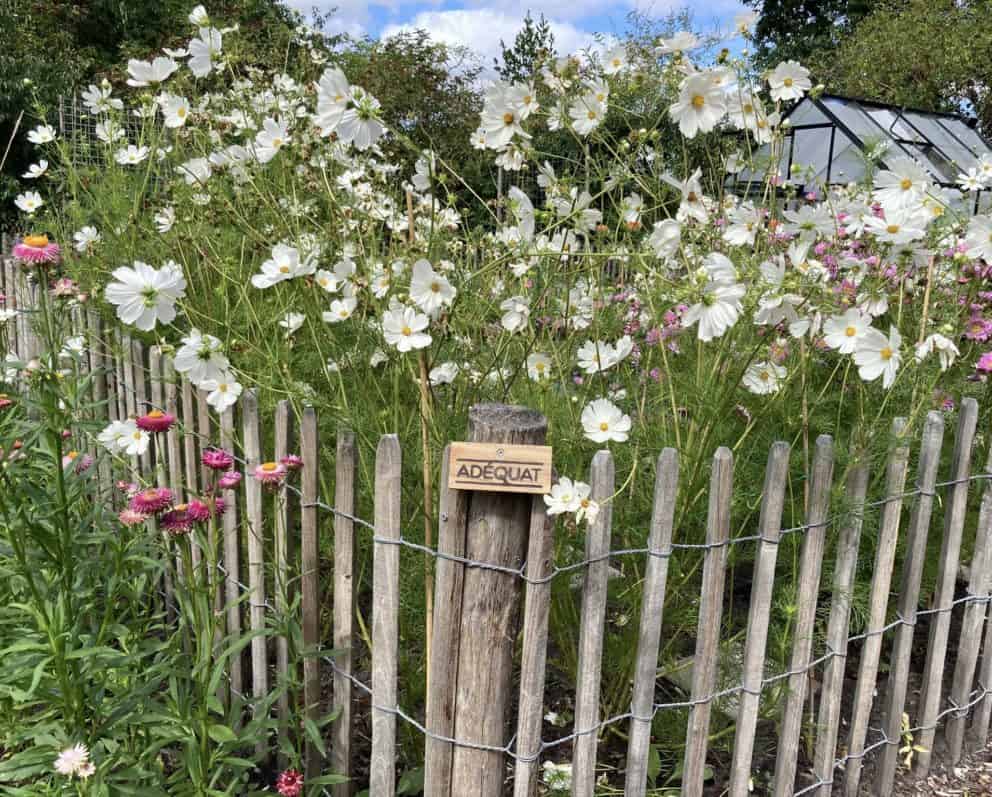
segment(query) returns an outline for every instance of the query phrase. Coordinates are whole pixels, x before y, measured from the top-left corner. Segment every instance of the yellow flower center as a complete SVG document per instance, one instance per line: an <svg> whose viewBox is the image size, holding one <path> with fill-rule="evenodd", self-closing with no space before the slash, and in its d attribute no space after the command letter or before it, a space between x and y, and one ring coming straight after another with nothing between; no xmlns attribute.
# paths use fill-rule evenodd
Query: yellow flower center
<svg viewBox="0 0 992 797"><path fill-rule="evenodd" d="M887 346L881 350L880 355L883 360L887 361L891 359L893 355L893 352L891 348Z"/></svg>
<svg viewBox="0 0 992 797"><path fill-rule="evenodd" d="M546 364L542 361L538 361L540 362L535 363L535 369L539 372L543 372L546 366Z"/></svg>
<svg viewBox="0 0 992 797"><path fill-rule="evenodd" d="M401 331L401 334L405 336L410 336L412 333L412 329L408 326L404 326Z"/></svg>
<svg viewBox="0 0 992 797"><path fill-rule="evenodd" d="M285 265L283 265L279 267L279 272L283 274L287 274L291 271L290 270L289 266Z"/></svg>
<svg viewBox="0 0 992 797"><path fill-rule="evenodd" d="M441 288L439 283L435 281L431 283L430 290L435 293L436 293L440 292Z"/></svg>
<svg viewBox="0 0 992 797"><path fill-rule="evenodd" d="M165 413L158 409L154 409L147 413L147 417L157 419L164 417Z"/></svg>
<svg viewBox="0 0 992 797"><path fill-rule="evenodd" d="M528 94L524 96L523 101L525 105L527 105L531 104L533 100L532 96Z"/></svg>
<svg viewBox="0 0 992 797"><path fill-rule="evenodd" d="M139 429L139 431L135 431L132 435L133 439L139 442L142 438L142 433Z"/></svg>
<svg viewBox="0 0 992 797"><path fill-rule="evenodd" d="M793 78L789 77L788 77L784 79L783 83L785 87L790 87L790 89L793 85Z"/></svg>
<svg viewBox="0 0 992 797"><path fill-rule="evenodd" d="M35 248L42 248L50 244L47 235L42 234L40 235L35 235L25 236L23 241L27 246Z"/></svg>
<svg viewBox="0 0 992 797"><path fill-rule="evenodd" d="M604 432L608 431L609 427L608 423L606 422L601 422L599 425L600 430Z"/></svg>
<svg viewBox="0 0 992 797"><path fill-rule="evenodd" d="M340 309L338 314L340 318L345 319L347 318L349 314L347 310L343 308L341 309Z"/></svg>
<svg viewBox="0 0 992 797"><path fill-rule="evenodd" d="M857 332L856 328L853 326L848 326L845 330L845 335L848 337L854 337Z"/></svg>
<svg viewBox="0 0 992 797"><path fill-rule="evenodd" d="M185 118L187 114L187 111L185 107L180 107L177 111L177 116L180 118Z"/></svg>
<svg viewBox="0 0 992 797"><path fill-rule="evenodd" d="M759 377L761 381L765 382L769 381L771 377L768 371L764 370L760 373Z"/></svg>
<svg viewBox="0 0 992 797"><path fill-rule="evenodd" d="M597 93L596 98L598 102L604 102L606 99L606 94L602 92L598 92L600 93Z"/></svg>
<svg viewBox="0 0 992 797"><path fill-rule="evenodd" d="M274 148L281 148L283 141L280 137L277 137L273 139L272 144Z"/></svg>
<svg viewBox="0 0 992 797"><path fill-rule="evenodd" d="M703 95L697 94L692 97L691 103L696 110L704 108L705 103L705 99Z"/></svg>
<svg viewBox="0 0 992 797"><path fill-rule="evenodd" d="M277 463L273 462L266 462L261 466L261 470L268 472L272 472L276 471L278 467Z"/></svg>
<svg viewBox="0 0 992 797"><path fill-rule="evenodd" d="M75 460L79 455L79 451L70 451L65 455L67 459L71 460Z"/></svg>
<svg viewBox="0 0 992 797"><path fill-rule="evenodd" d="M890 224L886 226L886 231L890 234L895 234L899 232L900 227L896 224Z"/></svg>
<svg viewBox="0 0 992 797"><path fill-rule="evenodd" d="M596 114L594 110L589 110L587 114L588 119L593 120L597 119L596 118Z"/></svg>
<svg viewBox="0 0 992 797"><path fill-rule="evenodd" d="M514 124L514 115L510 112L505 112L503 118L504 124L508 126Z"/></svg>
<svg viewBox="0 0 992 797"><path fill-rule="evenodd" d="M749 115L753 113L754 109L752 104L748 103L743 106L743 111L744 115Z"/></svg>
<svg viewBox="0 0 992 797"><path fill-rule="evenodd" d="M912 187L912 180L908 178L903 178L900 183L900 188L904 191L909 191Z"/></svg>

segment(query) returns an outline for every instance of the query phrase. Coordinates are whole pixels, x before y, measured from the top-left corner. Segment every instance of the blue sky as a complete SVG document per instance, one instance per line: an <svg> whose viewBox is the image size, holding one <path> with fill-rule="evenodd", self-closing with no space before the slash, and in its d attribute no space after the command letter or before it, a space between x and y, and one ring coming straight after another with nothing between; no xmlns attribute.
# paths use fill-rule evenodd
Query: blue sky
<svg viewBox="0 0 992 797"><path fill-rule="evenodd" d="M499 2L482 0L285 0L305 13L315 6L326 12L335 6L338 10L333 19L332 30L377 36L389 35L407 28L423 28L430 31L434 37L446 43L467 45L479 54L487 67L498 53L500 40L512 41L525 13L529 10L535 17L542 13L550 20L558 48L561 53L576 51L589 44L594 33L618 33L624 30L626 14L634 7L659 17L685 6L691 7L699 29L704 32L731 26L734 15L745 8L739 0L713 0L703 3L690 0L548 0L542 3L514 0Z"/></svg>

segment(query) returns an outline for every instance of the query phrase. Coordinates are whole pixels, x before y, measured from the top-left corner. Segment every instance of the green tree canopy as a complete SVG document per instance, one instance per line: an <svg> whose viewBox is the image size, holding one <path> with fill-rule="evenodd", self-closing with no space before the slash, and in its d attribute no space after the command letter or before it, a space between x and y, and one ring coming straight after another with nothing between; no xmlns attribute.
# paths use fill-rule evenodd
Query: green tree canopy
<svg viewBox="0 0 992 797"><path fill-rule="evenodd" d="M523 26L517 33L511 46L507 46L505 42L500 41L501 57L494 60L494 66L501 79L512 82L528 80L534 76L542 62L555 56L555 45L554 36L549 23L542 13L536 22L528 11L523 20Z"/></svg>
<svg viewBox="0 0 992 797"><path fill-rule="evenodd" d="M832 52L848 37L857 24L879 5L878 0L744 0L760 13L755 27L756 59L761 65L772 66L781 61L791 59L805 62L815 53Z"/></svg>

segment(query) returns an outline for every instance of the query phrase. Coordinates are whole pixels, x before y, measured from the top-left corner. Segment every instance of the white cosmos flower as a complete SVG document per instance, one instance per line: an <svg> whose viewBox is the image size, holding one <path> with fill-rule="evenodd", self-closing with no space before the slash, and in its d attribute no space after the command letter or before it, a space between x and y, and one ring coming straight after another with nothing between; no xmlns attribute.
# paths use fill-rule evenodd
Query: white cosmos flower
<svg viewBox="0 0 992 797"><path fill-rule="evenodd" d="M132 267L121 267L112 272L116 281L108 284L104 291L105 298L117 307L117 317L126 324L133 325L143 331L150 331L160 322L166 324L171 323L176 315L175 303L185 296L186 281L179 267L173 263L167 263L157 270L143 262L135 261Z"/></svg>
<svg viewBox="0 0 992 797"><path fill-rule="evenodd" d="M17 196L14 203L20 210L31 216L45 204L38 192L32 191L27 191Z"/></svg>
<svg viewBox="0 0 992 797"><path fill-rule="evenodd" d="M598 101L594 95L586 94L576 98L568 109L572 122L572 127L579 136L586 136L599 126L605 117L607 110L606 104Z"/></svg>
<svg viewBox="0 0 992 797"><path fill-rule="evenodd" d="M28 140L33 144L40 145L53 141L56 137L56 130L50 125L46 124L42 124L29 131L27 135Z"/></svg>
<svg viewBox="0 0 992 797"><path fill-rule="evenodd" d="M674 219L667 219L655 223L651 234L648 238L648 242L658 258L665 259L671 258L678 250L681 240L681 224Z"/></svg>
<svg viewBox="0 0 992 797"><path fill-rule="evenodd" d="M484 106L481 115L481 128L484 132L486 146L495 150L503 150L517 136L524 138L531 138L520 125L529 110L522 108L516 93L503 83L496 83L486 93Z"/></svg>
<svg viewBox="0 0 992 797"><path fill-rule="evenodd" d="M336 263L333 272L322 269L315 272L315 281L320 288L329 293L336 293L343 285L347 285L356 271L356 264L351 260L346 258Z"/></svg>
<svg viewBox="0 0 992 797"><path fill-rule="evenodd" d="M908 157L902 156L887 160L888 169L879 170L875 175L872 197L881 204L888 215L890 210L916 208L931 187L930 177L922 167Z"/></svg>
<svg viewBox="0 0 992 797"><path fill-rule="evenodd" d="M167 206L157 213L154 217L154 222L159 233L164 234L168 233L172 228L176 219L175 211L173 207Z"/></svg>
<svg viewBox="0 0 992 797"><path fill-rule="evenodd" d="M254 287L261 289L268 288L280 282L302 276L313 274L315 270L315 264L312 257L302 258L298 249L281 243L274 246L272 250L272 257L261 265L261 273L252 276L251 282Z"/></svg>
<svg viewBox="0 0 992 797"><path fill-rule="evenodd" d="M199 28L207 27L210 23L209 15L203 5L198 5L188 14L188 19L191 24Z"/></svg>
<svg viewBox="0 0 992 797"><path fill-rule="evenodd" d="M31 164L26 172L22 174L22 178L27 179L38 179L46 173L49 164L47 160L42 159L36 164Z"/></svg>
<svg viewBox="0 0 992 797"><path fill-rule="evenodd" d="M345 110L337 126L336 131L340 140L346 144L350 143L357 149L361 151L367 150L376 144L383 134L385 129L379 117L380 104L376 98L369 94L362 88L356 86L351 88L351 99L354 107Z"/></svg>
<svg viewBox="0 0 992 797"><path fill-rule="evenodd" d="M580 418L586 437L594 442L600 443L612 441L619 442L625 442L628 438L632 425L630 417L622 412L619 408L607 399L598 397L584 408Z"/></svg>
<svg viewBox="0 0 992 797"><path fill-rule="evenodd" d="M136 425L133 420L130 421L114 421L109 424L98 434L97 439L102 446L112 453L118 453L121 449L121 442L130 434L131 426L136 429Z"/></svg>
<svg viewBox="0 0 992 797"><path fill-rule="evenodd" d="M121 165L136 165L147 159L149 152L149 148L145 146L128 145L127 147L119 150L115 153L115 161Z"/></svg>
<svg viewBox="0 0 992 797"><path fill-rule="evenodd" d="M788 101L800 99L813 87L809 75L809 71L794 60L784 61L780 62L768 76L768 80L771 98L775 101Z"/></svg>
<svg viewBox="0 0 992 797"><path fill-rule="evenodd" d="M615 345L605 341L588 341L579 348L577 354L578 364L588 375L608 370L621 362L631 354L634 348L633 339L628 335L624 335Z"/></svg>
<svg viewBox="0 0 992 797"><path fill-rule="evenodd" d="M516 296L506 299L501 303L500 308L503 312L501 320L502 325L507 331L512 333L517 332L525 328L529 321L530 309L525 297L521 296Z"/></svg>
<svg viewBox="0 0 992 797"><path fill-rule="evenodd" d="M253 150L255 156L260 163L267 163L272 160L282 147L291 140L289 134L287 123L280 119L266 118L263 122L263 129L256 134Z"/></svg>
<svg viewBox="0 0 992 797"><path fill-rule="evenodd" d="M603 66L605 74L612 75L623 71L629 66L629 61L625 45L621 44L608 51L603 57Z"/></svg>
<svg viewBox="0 0 992 797"><path fill-rule="evenodd" d="M771 362L758 362L750 365L745 372L742 380L745 387L752 393L759 395L765 395L777 392L781 385L781 381L786 375L786 368Z"/></svg>
<svg viewBox="0 0 992 797"><path fill-rule="evenodd" d="M430 322L429 316L419 313L412 307L394 304L390 309L383 314L382 328L386 342L402 353L417 349L423 349L429 347L432 341L431 335L426 331Z"/></svg>
<svg viewBox="0 0 992 797"><path fill-rule="evenodd" d="M219 379L213 379L205 380L197 386L207 392L207 403L217 411L221 413L236 403L242 392L243 388L230 373L223 373Z"/></svg>
<svg viewBox="0 0 992 797"><path fill-rule="evenodd" d="M700 43L698 37L693 33L686 31L680 31L670 38L666 38L660 39L660 45L654 50L657 54L662 55L687 52L696 48Z"/></svg>
<svg viewBox="0 0 992 797"><path fill-rule="evenodd" d="M703 301L690 307L682 319L683 326L687 328L698 322L697 336L700 341L707 342L721 336L736 323L742 309L741 300L747 291L742 284L730 284L718 282L711 282L705 287Z"/></svg>
<svg viewBox="0 0 992 797"><path fill-rule="evenodd" d="M169 128L178 128L184 126L190 114L191 107L186 97L171 95L167 95L161 99L160 104L164 119L165 126Z"/></svg>
<svg viewBox="0 0 992 797"><path fill-rule="evenodd" d="M142 456L147 453L150 444L151 436L149 432L139 428L135 425L126 437L122 438L120 442L121 452L129 456ZM134 424L133 420L127 423Z"/></svg>
<svg viewBox="0 0 992 797"><path fill-rule="evenodd" d="M171 58L164 56L158 56L151 62L134 59L128 60L128 71L129 77L126 84L133 87L144 87L154 83L163 82L177 70L179 65Z"/></svg>
<svg viewBox="0 0 992 797"><path fill-rule="evenodd" d="M446 278L436 273L428 260L421 259L414 263L409 293L410 299L423 311L433 318L437 317L443 307L450 306L456 295L456 289L450 284Z"/></svg>
<svg viewBox="0 0 992 797"><path fill-rule="evenodd" d="M97 123L95 127L95 134L100 141L108 144L112 144L125 138L125 131L118 123L111 119L104 119Z"/></svg>
<svg viewBox="0 0 992 797"><path fill-rule="evenodd" d="M432 386L438 386L442 384L450 384L456 379L460 371L459 366L455 363L450 361L441 364L431 369L429 373L429 381Z"/></svg>
<svg viewBox="0 0 992 797"><path fill-rule="evenodd" d="M967 256L973 258L981 258L988 264L992 265L992 216L974 216L969 222L964 242L967 247Z"/></svg>
<svg viewBox="0 0 992 797"><path fill-rule="evenodd" d="M703 72L687 76L683 81L678 100L669 107L669 115L673 122L677 122L680 130L685 137L692 138L698 133L706 133L712 131L726 113L726 96L722 88L715 84L708 73Z"/></svg>
<svg viewBox="0 0 992 797"><path fill-rule="evenodd" d="M873 381L879 377L883 376L883 386L886 390L893 384L900 364L901 335L893 325L887 338L880 330L872 328L861 338L853 357L855 363L859 368L859 376L865 381Z"/></svg>
<svg viewBox="0 0 992 797"><path fill-rule="evenodd" d="M330 307L330 311L326 311L322 313L322 320L328 323L338 323L347 320L351 318L357 306L358 300L353 296L347 295L342 298L333 300Z"/></svg>
<svg viewBox="0 0 992 797"><path fill-rule="evenodd" d="M828 347L837 351L842 354L853 354L858 347L859 341L869 331L871 319L865 315L857 308L850 308L844 314L827 319L823 324L824 342Z"/></svg>
<svg viewBox="0 0 992 797"><path fill-rule="evenodd" d="M316 112L313 118L314 123L319 127L321 136L328 136L336 129L342 118L351 96L351 88L342 70L336 67L326 69L317 83L317 97Z"/></svg>
<svg viewBox="0 0 992 797"><path fill-rule="evenodd" d="M74 234L75 247L76 251L83 253L90 252L101 239L101 235L95 227L91 226L85 226Z"/></svg>
<svg viewBox="0 0 992 797"><path fill-rule="evenodd" d="M960 352L955 343L950 339L938 333L933 333L917 346L915 352L917 362L921 362L936 350L938 354L941 372L946 371L953 363Z"/></svg>
<svg viewBox="0 0 992 797"><path fill-rule="evenodd" d="M54 764L54 768L57 773L69 777L77 776L84 780L95 773L95 766L90 762L88 749L84 744L78 743L70 747L62 750L56 758Z"/></svg>
<svg viewBox="0 0 992 797"><path fill-rule="evenodd" d="M526 361L528 375L531 380L540 382L550 378L552 367L552 360L548 355L538 352L534 352L529 355Z"/></svg>
<svg viewBox="0 0 992 797"><path fill-rule="evenodd" d="M195 77L206 77L215 67L214 59L222 53L222 32L214 28L202 27L199 32L199 37L193 39L189 42L188 49L190 56L189 67Z"/></svg>
<svg viewBox="0 0 992 797"><path fill-rule="evenodd" d="M212 176L212 170L210 162L207 158L193 158L176 167L176 171L183 176L186 183L190 185L204 184Z"/></svg>
<svg viewBox="0 0 992 797"><path fill-rule="evenodd" d="M82 92L81 98L85 107L93 114L107 113L111 110L122 110L124 106L122 100L112 98L112 86L106 81L100 86L90 84L86 90Z"/></svg>
<svg viewBox="0 0 992 797"><path fill-rule="evenodd" d="M873 215L864 217L865 229L874 235L879 241L901 246L925 237L928 218L914 208L899 208L893 207L886 210L886 218L880 218Z"/></svg>
<svg viewBox="0 0 992 797"><path fill-rule="evenodd" d="M288 312L279 322L279 326L287 330L287 336L292 335L302 326L306 319L304 314L292 312Z"/></svg>
<svg viewBox="0 0 992 797"><path fill-rule="evenodd" d="M552 516L575 512L579 506L579 500L575 489L581 482L573 483L569 477L561 477L551 488L550 492L542 497L547 507L547 514Z"/></svg>
<svg viewBox="0 0 992 797"><path fill-rule="evenodd" d="M182 340L182 346L177 350L174 360L174 366L176 371L187 376L191 383L199 387L210 380L221 381L227 373L230 367L229 359L223 354L221 341L213 335L205 334L194 328Z"/></svg>

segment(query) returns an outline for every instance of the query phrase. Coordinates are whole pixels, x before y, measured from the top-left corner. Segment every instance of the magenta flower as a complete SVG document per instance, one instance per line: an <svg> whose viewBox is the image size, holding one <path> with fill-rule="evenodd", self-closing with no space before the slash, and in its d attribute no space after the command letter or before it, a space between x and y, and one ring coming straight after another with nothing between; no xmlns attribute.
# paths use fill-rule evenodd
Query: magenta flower
<svg viewBox="0 0 992 797"><path fill-rule="evenodd" d="M37 265L56 264L60 259L60 248L58 244L49 241L47 235L32 235L24 237L22 241L15 245L12 252L15 258L25 263Z"/></svg>
<svg viewBox="0 0 992 797"><path fill-rule="evenodd" d="M276 788L279 794L283 797L298 797L302 792L304 781L303 775L298 771L294 769L287 769L278 776L276 784Z"/></svg>
<svg viewBox="0 0 992 797"><path fill-rule="evenodd" d="M151 433L155 433L168 431L172 427L176 421L176 417L157 409L153 409L145 415L138 417L135 421L138 428Z"/></svg>
<svg viewBox="0 0 992 797"><path fill-rule="evenodd" d="M254 470L253 474L255 478L268 488L275 489L284 482L288 472L286 467L283 463L267 462L257 466Z"/></svg>
<svg viewBox="0 0 992 797"><path fill-rule="evenodd" d="M986 373L992 372L992 351L982 354L975 366L977 370Z"/></svg>
<svg viewBox="0 0 992 797"><path fill-rule="evenodd" d="M70 297L75 295L78 287L74 280L67 278L61 278L55 281L52 290L52 295L56 297Z"/></svg>
<svg viewBox="0 0 992 797"><path fill-rule="evenodd" d="M218 487L221 489L236 489L240 484L242 480L242 476L241 472L232 470L223 474L218 481Z"/></svg>
<svg viewBox="0 0 992 797"><path fill-rule="evenodd" d="M145 515L154 515L166 509L172 505L174 498L170 489L152 487L137 493L131 499L129 508Z"/></svg>
<svg viewBox="0 0 992 797"><path fill-rule="evenodd" d="M193 524L193 520L189 514L187 505L183 504L175 507L161 516L159 522L162 529L173 536L180 536L189 533Z"/></svg>
<svg viewBox="0 0 992 797"><path fill-rule="evenodd" d="M136 494L139 490L139 486L135 483L121 480L116 482L116 489L129 498Z"/></svg>
<svg viewBox="0 0 992 797"><path fill-rule="evenodd" d="M187 512L190 518L196 522L204 522L210 519L211 516L219 517L226 510L226 505L223 499L218 497L210 499L193 499L188 503Z"/></svg>
<svg viewBox="0 0 992 797"><path fill-rule="evenodd" d="M219 448L206 448L201 455L201 460L202 464L209 468L214 470L225 471L229 470L234 463L234 459L233 455Z"/></svg>
<svg viewBox="0 0 992 797"><path fill-rule="evenodd" d="M303 469L304 463L301 457L294 454L290 454L280 459L280 464L284 466L289 471L297 471Z"/></svg>
<svg viewBox="0 0 992 797"><path fill-rule="evenodd" d="M131 527L143 523L146 519L145 515L142 514L129 508L125 508L118 515L119 521L125 526Z"/></svg>
<svg viewBox="0 0 992 797"><path fill-rule="evenodd" d="M0 394L0 410L5 409L13 405L13 400L9 398L8 394Z"/></svg>

